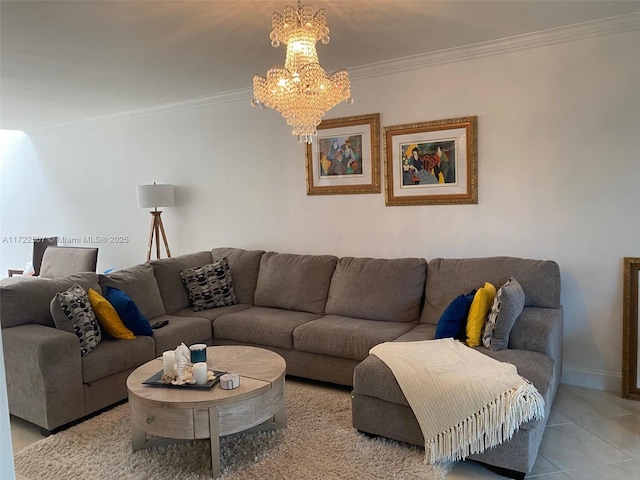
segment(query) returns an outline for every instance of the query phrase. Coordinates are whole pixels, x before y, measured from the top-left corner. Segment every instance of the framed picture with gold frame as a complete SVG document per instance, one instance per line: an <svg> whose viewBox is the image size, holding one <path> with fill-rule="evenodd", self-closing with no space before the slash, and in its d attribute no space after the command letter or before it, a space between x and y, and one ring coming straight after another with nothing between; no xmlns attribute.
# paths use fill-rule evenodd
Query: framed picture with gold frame
<svg viewBox="0 0 640 480"><path fill-rule="evenodd" d="M323 120L317 127L318 133L313 142L306 147L306 161L307 195L377 193L381 192L379 164L380 136L379 113L349 117Z"/></svg>
<svg viewBox="0 0 640 480"><path fill-rule="evenodd" d="M623 348L622 381L622 397L627 399L640 400L640 359L638 355L638 346L640 342L639 326L640 320L639 300L640 296L640 258L624 257L623 286Z"/></svg>
<svg viewBox="0 0 640 480"><path fill-rule="evenodd" d="M465 204L478 204L477 152L477 116L465 117L383 127L384 145L385 201L387 206Z"/></svg>

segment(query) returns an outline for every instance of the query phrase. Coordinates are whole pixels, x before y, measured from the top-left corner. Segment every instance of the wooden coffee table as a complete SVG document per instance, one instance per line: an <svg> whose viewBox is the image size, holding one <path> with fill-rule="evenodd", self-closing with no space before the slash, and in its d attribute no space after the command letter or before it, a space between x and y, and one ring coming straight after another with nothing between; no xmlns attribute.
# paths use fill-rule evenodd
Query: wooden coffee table
<svg viewBox="0 0 640 480"><path fill-rule="evenodd" d="M209 389L145 385L141 383L163 368L162 358L158 358L144 364L131 373L127 380L127 385L131 415L131 434L133 451L154 446L162 446L197 439L210 438L213 478L220 477L219 437L239 432L283 428L287 426L285 394L285 360L275 353L265 349L242 346L218 346L207 348L207 363L209 368L240 374L240 387L232 390L222 390L218 383Z"/></svg>

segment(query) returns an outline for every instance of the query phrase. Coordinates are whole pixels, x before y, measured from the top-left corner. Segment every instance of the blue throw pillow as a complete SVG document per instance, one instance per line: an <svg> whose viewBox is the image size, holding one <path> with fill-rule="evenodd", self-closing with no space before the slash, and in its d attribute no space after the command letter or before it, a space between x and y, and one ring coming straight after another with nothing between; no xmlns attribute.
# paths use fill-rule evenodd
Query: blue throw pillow
<svg viewBox="0 0 640 480"><path fill-rule="evenodd" d="M455 298L446 308L440 318L436 327L435 339L449 338L452 337L461 340L466 340L466 321L476 290L474 289L466 295L462 294Z"/></svg>
<svg viewBox="0 0 640 480"><path fill-rule="evenodd" d="M126 327L136 335L140 335L153 336L153 331L148 321L140 311L132 299L123 291L110 286L105 286L105 297L113 306L122 320Z"/></svg>

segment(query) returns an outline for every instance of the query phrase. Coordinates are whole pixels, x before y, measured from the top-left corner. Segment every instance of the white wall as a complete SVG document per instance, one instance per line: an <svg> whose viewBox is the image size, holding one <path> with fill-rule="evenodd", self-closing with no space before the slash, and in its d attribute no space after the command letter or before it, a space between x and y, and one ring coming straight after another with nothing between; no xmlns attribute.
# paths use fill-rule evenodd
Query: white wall
<svg viewBox="0 0 640 480"><path fill-rule="evenodd" d="M156 181L176 184L178 207L166 209L163 217L173 255L219 246L270 249L282 252L384 257L421 256L426 258L507 255L557 260L562 272L562 302L565 308L564 381L599 388L619 389L621 367L622 305L622 257L640 255L639 189L640 61L635 48L640 42L638 29L356 80L353 84L354 105L337 107L328 118L379 112L383 126L472 115L478 115L479 149L479 205L385 207L383 194L363 195L306 196L304 154L277 113L252 109L246 100L158 114L82 124L32 132L32 145L3 162L0 235L128 235L127 244L100 244L99 268L124 267L144 261L150 215L136 206L135 185ZM22 266L28 258L30 246L1 243L0 269Z"/></svg>

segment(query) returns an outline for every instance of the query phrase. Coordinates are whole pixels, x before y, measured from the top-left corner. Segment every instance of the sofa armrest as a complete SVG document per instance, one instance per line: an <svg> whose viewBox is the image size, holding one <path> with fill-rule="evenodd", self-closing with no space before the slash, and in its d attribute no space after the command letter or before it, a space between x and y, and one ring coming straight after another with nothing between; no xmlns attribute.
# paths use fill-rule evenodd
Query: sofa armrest
<svg viewBox="0 0 640 480"><path fill-rule="evenodd" d="M10 413L42 427L48 430L52 430L84 415L85 409L80 348L78 338L72 333L37 324L28 324L2 329L2 335L9 407Z"/></svg>
<svg viewBox="0 0 640 480"><path fill-rule="evenodd" d="M553 308L525 307L522 313L514 325L510 334L509 348L540 352L549 356L554 360L554 382L555 389L559 383L562 367L563 318L563 307Z"/></svg>
<svg viewBox="0 0 640 480"><path fill-rule="evenodd" d="M509 348L535 351L546 354L558 361L560 352L558 348L562 343L563 312L561 308L551 308L525 307L522 313L516 321L510 333Z"/></svg>

